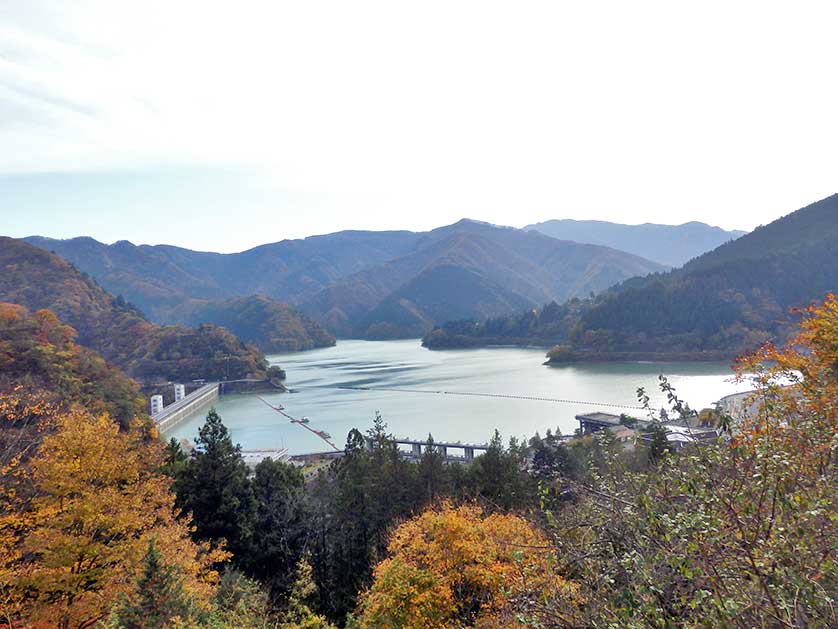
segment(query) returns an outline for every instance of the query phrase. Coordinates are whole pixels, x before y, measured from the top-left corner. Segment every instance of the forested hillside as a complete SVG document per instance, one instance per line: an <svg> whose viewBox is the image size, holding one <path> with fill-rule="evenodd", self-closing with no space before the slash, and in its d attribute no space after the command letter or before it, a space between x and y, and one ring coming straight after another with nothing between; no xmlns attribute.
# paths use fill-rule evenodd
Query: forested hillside
<svg viewBox="0 0 838 629"><path fill-rule="evenodd" d="M671 272L627 280L599 296L574 305L562 306L562 326L555 328L553 314L519 315L481 325L448 324L428 335L426 345L433 347L544 340L564 346L552 354L555 361L583 358L653 358L657 357L700 358L732 357L767 340L781 340L795 319L789 309L805 306L838 288L838 196L833 195L720 247Z"/></svg>
<svg viewBox="0 0 838 629"><path fill-rule="evenodd" d="M413 253L363 271L333 285L301 304L301 309L342 335L370 338L392 338L418 336L442 321L464 317L483 318L541 304L547 299L563 300L602 290L623 279L660 270L660 266L642 258L607 248L556 240L534 232L530 233L467 220L426 233Z"/></svg>
<svg viewBox="0 0 838 629"><path fill-rule="evenodd" d="M606 246L631 253L673 267L679 267L694 258L746 233L739 230L728 231L699 222L691 222L678 225L667 225L648 223L637 225L629 225L593 220L578 220L565 219L546 221L526 226L525 230L535 230L555 238Z"/></svg>
<svg viewBox="0 0 838 629"><path fill-rule="evenodd" d="M803 307L838 288L838 195L834 195L776 221L702 256L678 270L661 276L627 282L599 300L581 318L572 340L575 347L582 350L674 352L710 350L734 354L754 347L765 340L782 338L793 321L789 309Z"/></svg>
<svg viewBox="0 0 838 629"><path fill-rule="evenodd" d="M266 245L240 253L227 255L197 252L166 246L136 246L123 241L108 246L86 238L58 241L34 237L29 242L58 253L89 273L114 294L121 294L160 323L198 322L189 312L196 303L258 294L292 304L335 335L374 338L418 337L435 325L451 318L496 316L553 299L562 300L602 290L632 276L663 270L662 265L609 248L557 240L540 234L466 220L424 233L398 232L344 232ZM297 336L293 328L277 329L278 318L270 315L269 309L251 309L246 322L276 338ZM265 334L254 330L244 336L263 339ZM218 314L217 306L199 312Z"/></svg>
<svg viewBox="0 0 838 629"><path fill-rule="evenodd" d="M583 312L590 307L590 300L573 299L563 304L552 302L539 309L528 309L516 314L489 318L483 322L466 319L451 321L435 328L422 339L423 346L433 349L479 347L495 345L550 346L567 343Z"/></svg>
<svg viewBox="0 0 838 629"><path fill-rule="evenodd" d="M0 302L0 392L10 393L19 388L26 393L33 394L41 401L68 408L75 403L83 405L94 412L107 412L125 427L135 417L145 413L145 404L136 383L108 364L94 352L75 343L75 329L63 324L50 310L40 310L32 314L19 305Z"/></svg>
<svg viewBox="0 0 838 629"><path fill-rule="evenodd" d="M440 264L424 271L387 296L373 309L364 315L356 327L358 336L374 339L409 338L420 337L433 327L436 322L448 319L475 316L479 318L517 311L528 306L530 300L481 275L478 271L451 264Z"/></svg>
<svg viewBox="0 0 838 629"><path fill-rule="evenodd" d="M220 301L200 302L196 301L188 302L174 314L179 322L196 327L207 323L224 327L245 342L254 344L265 352L291 352L335 345L335 338L307 316L288 305L263 296L249 296Z"/></svg>
<svg viewBox="0 0 838 629"><path fill-rule="evenodd" d="M178 326L160 326L150 323L130 304L107 293L90 278L56 255L21 241L0 237L0 300L21 305L32 311L48 309L77 331L79 344L95 350L111 363L123 369L130 375L146 381L204 378L211 379L231 378L263 375L266 364L262 355L256 348L247 346L224 329L209 325L194 329Z"/></svg>

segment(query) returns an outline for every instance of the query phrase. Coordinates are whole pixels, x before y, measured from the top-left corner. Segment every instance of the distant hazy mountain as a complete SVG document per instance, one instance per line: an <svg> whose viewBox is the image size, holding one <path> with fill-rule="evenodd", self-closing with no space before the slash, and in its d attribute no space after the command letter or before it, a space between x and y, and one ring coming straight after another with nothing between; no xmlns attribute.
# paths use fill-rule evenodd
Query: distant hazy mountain
<svg viewBox="0 0 838 629"><path fill-rule="evenodd" d="M529 312L476 325L453 323L438 329L426 338L426 345L437 347L467 346L540 340L566 345L559 354L562 360L575 357L610 358L652 358L656 357L727 358L757 347L761 342L782 340L794 319L789 309L806 306L838 288L838 193L795 212L700 256L679 269L642 278L632 278L605 291L592 300L550 306L537 313Z"/></svg>
<svg viewBox="0 0 838 629"><path fill-rule="evenodd" d="M123 296L159 322L196 322L191 313L196 304L258 294L293 304L332 332L342 336L397 337L421 335L437 323L453 317L483 317L602 290L629 277L663 270L662 266L637 256L605 247L558 240L536 233L467 220L426 233L350 231L266 245L237 254L206 253L168 246L136 246L123 240L109 246L88 238L57 240L33 237L27 241L60 254L91 275L110 291Z"/></svg>
<svg viewBox="0 0 838 629"><path fill-rule="evenodd" d="M738 230L728 231L699 222L690 222L679 225L666 225L647 223L639 225L627 225L602 221L561 219L547 221L526 226L524 230L536 230L554 238L607 246L641 256L668 266L677 267L696 257L746 233Z"/></svg>

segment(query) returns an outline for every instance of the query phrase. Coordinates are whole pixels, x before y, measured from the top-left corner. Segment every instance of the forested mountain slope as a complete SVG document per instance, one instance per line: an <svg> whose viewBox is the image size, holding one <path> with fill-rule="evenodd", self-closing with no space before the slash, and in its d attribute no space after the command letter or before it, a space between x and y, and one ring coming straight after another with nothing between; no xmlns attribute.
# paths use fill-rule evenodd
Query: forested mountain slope
<svg viewBox="0 0 838 629"><path fill-rule="evenodd" d="M606 296L582 316L574 341L575 346L596 350L648 351L742 350L782 334L790 323L789 308L805 306L838 288L838 195L834 195L793 213L702 256L680 269L665 275L627 282Z"/></svg>
<svg viewBox="0 0 838 629"><path fill-rule="evenodd" d="M123 241L108 246L86 238L61 241L32 237L28 241L58 253L95 277L103 286L135 303L155 320L166 323L198 321L190 310L201 305L200 313L218 313L218 306L202 307L203 302L258 294L292 303L334 334L375 338L418 336L445 319L463 316L482 317L501 314L555 299L564 299L604 289L626 278L662 270L662 266L640 257L605 247L556 240L545 235L464 220L426 233L396 232L344 232L266 245L237 254L202 253L168 246L136 246ZM270 327L271 321L258 319L250 315L247 324L261 328ZM240 327L235 329L249 338L257 338ZM279 331L277 338L288 335Z"/></svg>
<svg viewBox="0 0 838 629"><path fill-rule="evenodd" d="M239 297L226 300L201 302L196 300L185 303L182 313L180 308L174 315L177 321L193 327L208 323L223 327L247 343L252 343L265 352L291 352L335 345L335 338L307 316L303 314L293 307L267 297L257 296Z"/></svg>
<svg viewBox="0 0 838 629"><path fill-rule="evenodd" d="M374 338L410 337L426 332L436 323L459 317L483 318L538 305L549 299L565 299L602 290L628 277L660 270L661 266L638 257L608 248L556 240L538 233L494 226L464 219L453 225L437 229L425 234L413 253L363 271L329 287L301 305L301 309L340 334Z"/></svg>
<svg viewBox="0 0 838 629"><path fill-rule="evenodd" d="M605 221L561 219L563 220L550 220L526 226L524 230L535 230L555 238L606 246L638 255L668 266L679 267L691 259L747 233L739 230L728 231L699 222L690 222L679 225L668 225L648 223L637 225L618 224Z"/></svg>
<svg viewBox="0 0 838 629"><path fill-rule="evenodd" d="M66 408L75 403L81 404L95 412L107 412L125 427L134 418L146 412L144 401L135 382L116 369L107 365L103 359L94 352L75 343L75 330L61 322L55 314L45 309L32 313L20 305L0 302L0 394L14 393L20 387L20 393Z"/></svg>
<svg viewBox="0 0 838 629"><path fill-rule="evenodd" d="M704 255L675 271L627 280L594 299L550 308L551 317L523 315L488 322L485 326L457 323L444 326L426 338L427 345L439 347L501 342L505 339L544 339L567 346L556 354L556 360L583 357L653 358L658 357L732 357L767 340L781 340L794 319L789 309L805 306L838 288L838 195L833 195L776 221Z"/></svg>
<svg viewBox="0 0 838 629"><path fill-rule="evenodd" d="M111 363L120 367L133 376L148 381L178 379L237 377L262 374L266 366L263 355L255 348L247 346L224 329L209 325L194 329L178 326L160 326L150 323L133 307L120 298L115 298L65 260L56 255L22 241L0 237L0 301L19 304L32 311L49 309L78 332L78 343L96 351Z"/></svg>

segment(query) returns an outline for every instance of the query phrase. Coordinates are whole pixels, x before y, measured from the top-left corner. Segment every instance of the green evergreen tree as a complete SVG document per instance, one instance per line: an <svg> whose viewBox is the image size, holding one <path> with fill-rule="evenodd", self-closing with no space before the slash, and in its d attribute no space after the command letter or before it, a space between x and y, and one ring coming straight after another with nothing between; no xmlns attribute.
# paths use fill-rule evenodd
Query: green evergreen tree
<svg viewBox="0 0 838 629"><path fill-rule="evenodd" d="M457 461L449 463L446 470L448 482L450 486L450 495L457 500L468 500L474 498L474 490L469 471L469 466L464 465Z"/></svg>
<svg viewBox="0 0 838 629"><path fill-rule="evenodd" d="M506 510L527 505L528 497L533 493L527 487L528 483L522 468L524 449L513 439L508 450L504 447L499 431L495 430L494 434L485 453L475 459L469 470L473 485L481 497L494 507Z"/></svg>
<svg viewBox="0 0 838 629"><path fill-rule="evenodd" d="M402 457L382 417L377 413L373 425L365 436L356 430L350 431L344 457L333 464L328 477L313 490L321 503L314 517L318 527L311 537L311 561L320 601L320 608L336 621L343 622L347 613L354 609L358 593L369 585L373 566L385 555L389 529L394 520L407 514L420 503L415 466Z"/></svg>
<svg viewBox="0 0 838 629"><path fill-rule="evenodd" d="M417 472L420 490L422 494L424 502L430 502L441 495L449 493L450 485L447 477L445 457L434 444L433 436L429 434L423 453L418 463Z"/></svg>
<svg viewBox="0 0 838 629"><path fill-rule="evenodd" d="M267 458L255 467L252 483L257 504L253 537L244 561L250 575L258 578L269 586L273 595L283 597L287 594L293 580L296 565L303 551L306 539L305 522L306 515L303 506L304 479L302 473L292 465Z"/></svg>
<svg viewBox="0 0 838 629"><path fill-rule="evenodd" d="M135 591L120 605L115 614L114 624L122 629L161 629L171 626L170 622L176 618L185 621L193 618L193 607L189 597L183 592L183 582L175 566L167 565L151 540L143 560L143 570L136 583Z"/></svg>
<svg viewBox="0 0 838 629"><path fill-rule="evenodd" d="M256 504L247 466L242 459L239 446L233 444L228 431L215 409L211 409L195 443L196 450L176 479L175 488L178 498L178 506L185 511L191 512L196 529L195 534L196 539L226 539L235 561L241 560L250 543L256 514Z"/></svg>
<svg viewBox="0 0 838 629"><path fill-rule="evenodd" d="M165 459L161 471L166 474L176 479L186 465L189 457L184 453L176 439L172 437L165 447Z"/></svg>
<svg viewBox="0 0 838 629"><path fill-rule="evenodd" d="M283 626L298 629L334 629L334 626L327 622L325 618L316 614L310 609L316 591L316 587L313 578L312 568L306 555L299 560L296 569L296 574L289 599L288 611L283 620Z"/></svg>

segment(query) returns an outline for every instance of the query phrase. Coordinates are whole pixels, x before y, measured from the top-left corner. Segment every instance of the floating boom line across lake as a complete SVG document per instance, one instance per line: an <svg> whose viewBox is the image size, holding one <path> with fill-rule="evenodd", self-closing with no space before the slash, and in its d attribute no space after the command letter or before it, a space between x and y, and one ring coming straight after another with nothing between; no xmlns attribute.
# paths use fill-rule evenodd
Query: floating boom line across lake
<svg viewBox="0 0 838 629"><path fill-rule="evenodd" d="M461 396L496 398L571 404L595 406L603 406L621 409L641 410L646 411L645 407L636 405L625 405L608 402L588 401L548 397L494 393L452 391L417 389L380 387L346 386L313 386L308 388L362 391L374 391L427 394Z"/></svg>
<svg viewBox="0 0 838 629"><path fill-rule="evenodd" d="M303 427L311 432L328 444L333 450L340 452L343 451L331 441L330 436L327 437L323 431L313 429L300 420L295 418L286 412L281 408L272 404L260 396L256 397L275 411L289 419L291 422Z"/></svg>

